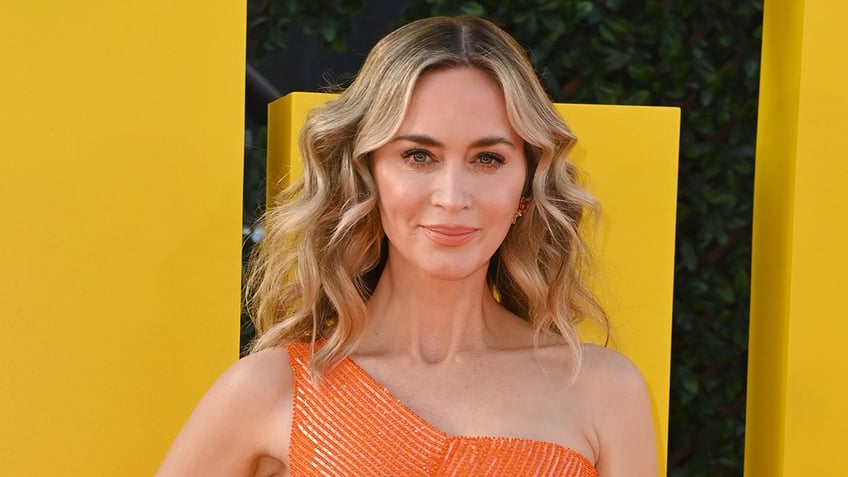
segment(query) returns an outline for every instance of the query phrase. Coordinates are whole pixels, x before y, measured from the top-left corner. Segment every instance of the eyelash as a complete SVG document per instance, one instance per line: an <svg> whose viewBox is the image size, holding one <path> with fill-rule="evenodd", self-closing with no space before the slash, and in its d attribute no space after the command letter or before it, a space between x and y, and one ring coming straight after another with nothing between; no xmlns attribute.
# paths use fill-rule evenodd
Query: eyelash
<svg viewBox="0 0 848 477"><path fill-rule="evenodd" d="M478 163L482 164L488 167L494 167L499 166L504 164L505 162L504 158L500 155L495 153L489 152L482 152L478 157ZM484 163L480 162L480 158L486 158L491 160L492 162L488 163Z"/></svg>
<svg viewBox="0 0 848 477"><path fill-rule="evenodd" d="M425 156L430 159L431 155L428 151L421 149L411 149L402 153L401 156L405 161L408 164L414 167L426 167L428 164L428 162L419 162L412 159L413 156L420 154Z"/></svg>
<svg viewBox="0 0 848 477"><path fill-rule="evenodd" d="M505 160L501 155L491 152L482 152L476 156L476 160L475 162L484 168L496 168L504 164ZM422 149L411 149L401 153L401 158L405 160L406 163L413 167L421 168L429 166L429 161L419 162L412 159L413 156L420 154L424 155L427 159L431 159L432 155L429 151ZM482 159L490 160L492 162L481 162Z"/></svg>

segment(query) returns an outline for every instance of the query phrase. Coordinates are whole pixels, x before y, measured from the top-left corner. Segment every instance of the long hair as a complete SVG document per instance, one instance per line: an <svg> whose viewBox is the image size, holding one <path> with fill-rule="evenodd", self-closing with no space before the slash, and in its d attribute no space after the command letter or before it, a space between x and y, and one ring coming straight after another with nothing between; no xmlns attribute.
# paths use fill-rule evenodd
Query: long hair
<svg viewBox="0 0 848 477"><path fill-rule="evenodd" d="M552 106L524 50L514 39L491 22L474 16L426 18L407 24L381 39L369 54L355 80L337 98L311 111L300 136L300 151L304 167L303 176L281 192L263 218L266 234L252 259L246 289L247 306L259 335L251 349L255 351L293 341L326 338L326 343L315 351L312 363L316 376L354 349L368 322L366 303L374 289L387 257L379 214L377 188L369 163L369 153L389 141L399 128L418 77L431 70L473 66L488 74L502 89L509 121L523 141L529 171L525 194L531 200L523 218L514 224L488 266L487 280L493 294L505 308L533 325L537 344L541 334L550 332L564 337L578 365L582 355L575 323L589 317L609 329L607 317L587 284L591 267L589 250L580 233L584 221L597 219L598 203L579 186L577 169L566 158L576 139Z"/></svg>

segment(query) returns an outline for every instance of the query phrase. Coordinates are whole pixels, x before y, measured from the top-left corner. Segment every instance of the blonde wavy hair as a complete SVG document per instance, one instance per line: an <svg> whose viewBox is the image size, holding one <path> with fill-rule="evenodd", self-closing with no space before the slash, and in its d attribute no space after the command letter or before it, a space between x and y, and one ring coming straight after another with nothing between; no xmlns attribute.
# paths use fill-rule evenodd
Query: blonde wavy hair
<svg viewBox="0 0 848 477"><path fill-rule="evenodd" d="M542 332L563 336L579 366L582 357L576 323L585 318L594 319L609 331L608 319L589 287L590 252L579 231L588 219L593 225L599 209L595 200L579 186L577 168L565 158L577 140L552 106L524 50L514 39L491 22L474 16L425 18L408 24L383 37L372 49L352 84L335 99L311 111L299 138L304 170L303 176L280 193L263 218L266 235L256 249L246 282L246 304L259 336L251 348L255 351L303 339L313 342L313 372L317 375L354 350L368 322L366 303L376 285L387 257L378 207L378 194L368 154L390 140L399 128L418 78L428 71L459 67L475 67L488 74L503 89L508 117L517 134L525 141L524 149L529 171L525 194L531 199L523 218L514 224L489 264L487 279L493 294L506 309L533 324L537 345ZM316 351L315 341L322 336L327 342Z"/></svg>

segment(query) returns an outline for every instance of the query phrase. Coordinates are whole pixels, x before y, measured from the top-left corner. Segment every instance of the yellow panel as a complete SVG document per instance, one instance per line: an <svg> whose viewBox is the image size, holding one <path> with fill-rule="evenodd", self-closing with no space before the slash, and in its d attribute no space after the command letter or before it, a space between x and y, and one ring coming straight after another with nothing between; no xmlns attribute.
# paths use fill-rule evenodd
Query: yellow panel
<svg viewBox="0 0 848 477"><path fill-rule="evenodd" d="M844 83L848 67L832 55L848 48L844 27L848 4L837 0L814 2L779 0L766 2L755 194L754 243L746 462L746 473L751 476L845 476L845 467L838 460L844 445L848 419L843 408L848 387L848 363L843 356L844 344L848 337L848 323L843 319L848 257L845 247L848 242L848 199L845 193L848 171L841 142L848 127L848 96Z"/></svg>
<svg viewBox="0 0 848 477"><path fill-rule="evenodd" d="M245 4L227 1L148 0L141 2L47 0L5 3L0 18L0 106L0 376L0 475L151 476L193 405L224 367L238 357Z"/></svg>
<svg viewBox="0 0 848 477"><path fill-rule="evenodd" d="M277 159L268 161L266 187L267 197L271 198L291 182L291 177L299 177L302 172L302 164L300 160L291 161L291 158L300 158L298 133L304 125L308 111L329 99L332 95L321 93L298 93L287 95L275 101L269 105L269 116L267 148L268 157Z"/></svg>
<svg viewBox="0 0 848 477"><path fill-rule="evenodd" d="M675 226L677 191L677 166L679 135L679 110L672 108L558 104L557 109L580 138L571 158L587 173L589 190L601 201L603 211L596 251L603 281L599 294L613 321L615 336L614 346L636 362L648 382L655 408L661 475L665 475L668 421Z"/></svg>
<svg viewBox="0 0 848 477"><path fill-rule="evenodd" d="M604 283L601 292L603 301L611 315L616 331L616 347L632 358L640 368L648 381L654 403L658 430L658 453L663 476L665 472L668 423L668 399L670 364L674 237L679 129L679 110L671 108L557 104L556 108L578 135L579 141L572 157L588 175L591 191L601 200L604 209L597 250ZM303 124L307 111L333 95L309 93L293 93L271 104L269 111L269 137L275 137L276 148L269 143L269 184L277 183L288 174L291 161L291 175L298 175L299 153L294 138Z"/></svg>
<svg viewBox="0 0 848 477"><path fill-rule="evenodd" d="M746 425L745 475L782 477L785 432L784 417L785 410L786 340L789 305L794 177L800 71L800 38L803 2L794 0L771 0L764 12L764 25L755 182L751 299Z"/></svg>

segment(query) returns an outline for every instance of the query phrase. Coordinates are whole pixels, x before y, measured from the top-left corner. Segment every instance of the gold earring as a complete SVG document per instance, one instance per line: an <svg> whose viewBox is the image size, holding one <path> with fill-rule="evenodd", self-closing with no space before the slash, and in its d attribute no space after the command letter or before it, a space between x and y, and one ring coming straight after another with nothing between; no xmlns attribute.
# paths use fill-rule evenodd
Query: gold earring
<svg viewBox="0 0 848 477"><path fill-rule="evenodd" d="M515 224L519 218L523 216L525 210L526 210L528 203L528 198L522 197L519 202L518 207L512 221L512 224Z"/></svg>

